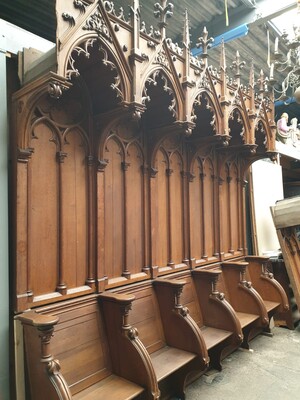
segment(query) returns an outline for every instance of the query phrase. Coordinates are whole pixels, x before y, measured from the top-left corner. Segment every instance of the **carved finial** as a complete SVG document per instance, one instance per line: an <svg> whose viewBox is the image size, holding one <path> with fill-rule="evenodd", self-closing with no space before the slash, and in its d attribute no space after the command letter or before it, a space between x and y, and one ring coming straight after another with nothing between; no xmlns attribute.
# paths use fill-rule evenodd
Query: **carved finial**
<svg viewBox="0 0 300 400"><path fill-rule="evenodd" d="M267 90L267 83L268 79L264 77L264 73L262 69L261 69L259 78L257 82L259 86L259 92L263 98L264 91L265 93Z"/></svg>
<svg viewBox="0 0 300 400"><path fill-rule="evenodd" d="M161 4L157 3L154 4L154 15L155 17L160 19L158 26L160 30L161 35L161 39L164 40L166 36L165 28L167 27L166 19L172 17L174 5L170 3L167 4L167 0L160 0Z"/></svg>
<svg viewBox="0 0 300 400"><path fill-rule="evenodd" d="M205 65L207 68L207 56L208 58L207 50L211 47L214 40L212 37L208 38L208 32L206 27L204 27L203 32L203 36L202 36L198 39L198 43L196 43L196 47L198 48L202 47L202 52L201 57L204 58Z"/></svg>
<svg viewBox="0 0 300 400"><path fill-rule="evenodd" d="M241 69L245 66L246 62L244 61L241 62L240 59L240 55L238 51L236 53L236 58L233 62L230 68L235 70L235 74L234 75L236 79L237 86L239 87L240 85Z"/></svg>

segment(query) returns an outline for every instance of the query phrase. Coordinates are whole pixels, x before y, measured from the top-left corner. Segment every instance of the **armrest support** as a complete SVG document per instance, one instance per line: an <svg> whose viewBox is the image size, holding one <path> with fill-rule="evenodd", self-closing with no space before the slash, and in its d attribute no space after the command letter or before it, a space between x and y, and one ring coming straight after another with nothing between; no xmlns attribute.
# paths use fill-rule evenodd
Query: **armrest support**
<svg viewBox="0 0 300 400"><path fill-rule="evenodd" d="M138 384L148 389L151 399L158 399L160 395L157 380L149 354L143 344L138 337L138 331L128 323L128 318L135 296L131 295L119 294L105 292L98 295L99 302L103 312L113 367L114 373L122 377Z"/></svg>
<svg viewBox="0 0 300 400"><path fill-rule="evenodd" d="M280 303L280 307L278 311L283 312L287 311L289 307L288 299L285 291L279 282L274 278L273 274L269 272L268 267L269 257L249 256L245 258L249 265L248 269L252 281L256 289L263 299Z"/></svg>
<svg viewBox="0 0 300 400"><path fill-rule="evenodd" d="M50 342L54 331L54 326L59 322L59 318L55 316L39 314L33 311L30 311L17 316L16 318L22 322L23 327L29 326L37 330L41 343L41 357L40 361L44 367L46 374L42 373L40 378L44 380L45 389L44 398L54 400L71 400L72 396L68 386L63 376L60 372L60 362L54 358L51 352ZM25 346L26 351L30 351L30 349L26 349L26 341ZM49 379L44 379L46 375ZM33 386L32 391L36 390ZM37 365L36 368L40 368Z"/></svg>
<svg viewBox="0 0 300 400"><path fill-rule="evenodd" d="M209 359L207 350L204 339L198 326L194 320L189 315L189 310L181 304L181 294L186 281L170 280L159 278L153 281L159 305L162 323L167 344L173 347L194 353L198 355L202 370L208 366Z"/></svg>
<svg viewBox="0 0 300 400"><path fill-rule="evenodd" d="M227 330L233 332L238 341L241 341L243 337L241 325L233 308L225 298L225 295L217 290L217 284L221 271L196 269L192 271L192 275L201 309L205 325L215 328Z"/></svg>
<svg viewBox="0 0 300 400"><path fill-rule="evenodd" d="M225 262L221 264L223 276L230 298L230 302L234 309L237 311L259 315L262 325L268 325L269 321L267 311L262 298L256 290L252 287L252 283L246 280L246 269L249 263L245 262Z"/></svg>

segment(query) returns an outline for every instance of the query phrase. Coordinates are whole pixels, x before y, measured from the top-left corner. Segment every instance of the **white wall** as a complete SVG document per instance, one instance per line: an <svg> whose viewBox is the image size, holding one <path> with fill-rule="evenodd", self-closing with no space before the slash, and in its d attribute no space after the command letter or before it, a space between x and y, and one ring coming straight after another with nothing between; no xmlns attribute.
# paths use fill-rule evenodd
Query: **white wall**
<svg viewBox="0 0 300 400"><path fill-rule="evenodd" d="M7 113L6 70L6 51L14 54L26 47L30 47L45 52L54 46L54 44L0 19L0 117L0 322L0 400L10 400L9 387L9 271L8 248L8 128Z"/></svg>
<svg viewBox="0 0 300 400"><path fill-rule="evenodd" d="M283 199L283 192L282 169L280 165L267 161L260 160L252 164L253 193L254 199L254 206L256 221L257 238L259 255L262 255L267 252L276 252L280 247L270 210L270 206L275 205L276 201Z"/></svg>
<svg viewBox="0 0 300 400"><path fill-rule="evenodd" d="M0 400L9 400L9 313L9 281L8 274L9 270L8 257L8 161L7 157L8 147L7 142L8 138L7 127L7 105L6 82L6 54L0 50L0 137L0 322L0 349L1 353L0 360Z"/></svg>

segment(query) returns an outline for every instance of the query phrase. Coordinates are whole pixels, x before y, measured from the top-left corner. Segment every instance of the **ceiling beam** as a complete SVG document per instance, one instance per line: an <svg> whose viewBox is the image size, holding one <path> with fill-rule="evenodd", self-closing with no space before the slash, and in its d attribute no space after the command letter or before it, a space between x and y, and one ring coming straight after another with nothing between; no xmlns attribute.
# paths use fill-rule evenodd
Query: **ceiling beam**
<svg viewBox="0 0 300 400"><path fill-rule="evenodd" d="M244 4L248 7L251 8L255 8L256 6L256 1L254 0L241 0L243 4Z"/></svg>
<svg viewBox="0 0 300 400"><path fill-rule="evenodd" d="M238 7L228 9L229 17L229 26L226 26L226 22L225 13L214 18L206 25L209 35L215 37L220 35L241 25L248 24L246 25L257 24L261 25L287 11L289 11L297 7L297 2L294 0L285 0L284 2L281 0L257 0L254 8L249 6L252 1L250 1L247 7L245 3ZM198 32L204 27L200 26Z"/></svg>

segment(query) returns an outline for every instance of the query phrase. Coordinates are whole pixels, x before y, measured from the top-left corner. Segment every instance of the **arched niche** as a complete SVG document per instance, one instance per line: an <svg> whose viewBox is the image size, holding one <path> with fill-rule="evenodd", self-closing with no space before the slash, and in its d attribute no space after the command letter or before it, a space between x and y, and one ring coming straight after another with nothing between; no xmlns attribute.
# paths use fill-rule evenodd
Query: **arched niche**
<svg viewBox="0 0 300 400"><path fill-rule="evenodd" d="M81 81L85 84L87 93L89 93L90 102L93 115L104 113L115 108L121 103L124 98L124 85L120 71L114 58L107 48L101 44L98 39L94 37L86 40L82 43L74 47L69 58L66 77L74 82L80 75Z"/></svg>
<svg viewBox="0 0 300 400"><path fill-rule="evenodd" d="M162 70L156 70L146 79L143 94L143 102L146 106L146 110L142 117L142 123L145 130L158 128L170 125L177 119L177 104L174 90L169 79L167 77Z"/></svg>
<svg viewBox="0 0 300 400"><path fill-rule="evenodd" d="M240 168L238 161L234 159L223 162L220 172L219 202L220 224L221 246L221 251L224 255L225 258L230 258L234 256L242 254L243 246L243 197L242 193L243 189Z"/></svg>
<svg viewBox="0 0 300 400"><path fill-rule="evenodd" d="M157 147L153 156L153 163L151 168L150 189L151 221L152 267L158 267L158 274L165 273L170 269L187 268L187 254L185 230L185 208L186 204L185 195L185 154L182 136L179 134L168 134L160 143Z"/></svg>
<svg viewBox="0 0 300 400"><path fill-rule="evenodd" d="M216 134L217 130L216 112L210 97L206 92L200 92L197 96L193 103L192 116L192 120L195 124L195 128L193 130L191 138L200 138L211 137Z"/></svg>
<svg viewBox="0 0 300 400"><path fill-rule="evenodd" d="M146 278L146 271L149 263L147 235L148 223L147 214L145 209L147 202L147 172L144 149L139 132L130 125L123 121L113 130L103 134L103 142L99 148L98 159L97 188L98 193L97 210L98 217L97 232L98 254L97 264L98 276L108 278L105 286L118 285L130 280L137 280Z"/></svg>
<svg viewBox="0 0 300 400"><path fill-rule="evenodd" d="M218 255L216 249L218 248L216 227L217 197L216 161L213 154L198 155L192 160L191 167L191 172L189 176L189 207L190 247L190 252L191 262L197 266L215 259Z"/></svg>
<svg viewBox="0 0 300 400"><path fill-rule="evenodd" d="M229 119L229 133L231 137L229 144L229 146L241 146L246 143L245 132L245 124L242 115L241 111L237 108L234 108L230 114Z"/></svg>
<svg viewBox="0 0 300 400"><path fill-rule="evenodd" d="M49 301L60 295L66 295L71 292L82 291L89 291L88 282L95 281L95 276L91 275L89 252L89 188L89 174L87 161L89 157L89 142L84 130L77 126L65 126L61 123L56 123L48 117L52 115L54 120L60 120L62 115L53 110L46 116L42 116L36 119L32 126L29 144L32 154L28 161L27 180L27 212L28 234L27 261L28 287L32 293L32 300L36 302L43 301L45 295ZM45 112L45 108L41 106L40 110ZM65 114L62 120L66 122ZM35 243L39 243L38 250Z"/></svg>
<svg viewBox="0 0 300 400"><path fill-rule="evenodd" d="M265 154L265 151L266 153L268 143L267 142L267 135L266 128L262 120L260 120L256 123L255 130L255 143L257 146L256 152L258 155L261 154Z"/></svg>

